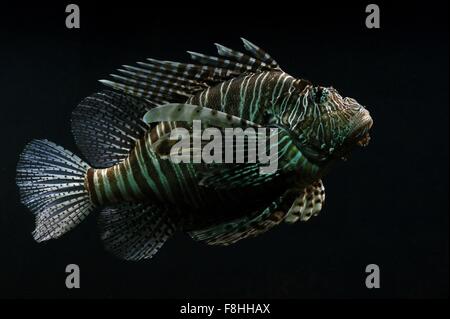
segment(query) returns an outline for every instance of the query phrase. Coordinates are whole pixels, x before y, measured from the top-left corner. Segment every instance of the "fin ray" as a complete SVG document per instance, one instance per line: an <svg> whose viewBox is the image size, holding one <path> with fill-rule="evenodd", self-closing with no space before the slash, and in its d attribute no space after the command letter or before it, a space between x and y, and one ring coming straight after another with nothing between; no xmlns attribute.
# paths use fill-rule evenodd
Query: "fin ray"
<svg viewBox="0 0 450 319"><path fill-rule="evenodd" d="M207 88L248 73L254 73L273 70L281 71L280 67L272 57L248 40L242 39L245 48L249 55L228 48L219 44L215 44L219 57L206 55L201 53L187 51L193 61L198 64L165 61L149 58L144 62L137 62L138 67L124 66L125 70L121 69L117 70L123 75L111 75L114 81L108 80L99 80L105 85L132 95L159 103L185 103L190 96Z"/></svg>
<svg viewBox="0 0 450 319"><path fill-rule="evenodd" d="M85 173L90 167L75 155L59 146L46 140L34 140L27 145L22 153L18 164L16 181L20 191L21 202L29 208L36 216L36 225L33 235L34 239L39 242L59 237L79 224L93 209L88 192L84 186Z"/></svg>
<svg viewBox="0 0 450 319"><path fill-rule="evenodd" d="M195 240L204 242L209 245L220 245L227 246L235 243L243 239L257 236L271 229L282 222L284 220L286 213L281 207L284 201L284 197L282 196L273 202L268 207L257 213L217 225L196 231L192 231L188 234Z"/></svg>
<svg viewBox="0 0 450 319"><path fill-rule="evenodd" d="M173 235L176 229L176 225L167 214L167 210L154 205L142 203L137 204L128 203L113 207L106 208L101 211L98 222L102 233L101 237L107 250L119 257L128 260L135 260L148 259L154 256L164 243L169 238Z"/></svg>
<svg viewBox="0 0 450 319"><path fill-rule="evenodd" d="M92 95L83 100L72 113L72 131L78 146L90 164L98 168L102 168L111 166L126 158L129 154L130 150L134 147L136 140L142 137L149 128L147 124L142 121L142 115L155 105L118 93L109 91L104 91Z"/></svg>
<svg viewBox="0 0 450 319"><path fill-rule="evenodd" d="M288 223L294 223L298 221L307 221L313 216L318 215L322 208L325 200L325 188L322 181L320 179L315 182L301 190L293 202L291 207L288 212L285 221Z"/></svg>
<svg viewBox="0 0 450 319"><path fill-rule="evenodd" d="M149 123L168 121L182 121L191 122L195 120L201 120L212 126L222 127L239 126L250 126L259 127L259 125L255 123L227 113L196 105L176 103L169 103L150 110L144 115L144 122Z"/></svg>

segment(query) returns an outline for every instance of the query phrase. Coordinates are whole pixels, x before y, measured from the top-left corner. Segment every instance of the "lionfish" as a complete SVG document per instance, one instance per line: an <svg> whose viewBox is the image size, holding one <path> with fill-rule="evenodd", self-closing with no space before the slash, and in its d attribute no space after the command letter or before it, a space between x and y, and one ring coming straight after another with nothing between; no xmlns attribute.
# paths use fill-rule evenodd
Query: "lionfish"
<svg viewBox="0 0 450 319"><path fill-rule="evenodd" d="M74 109L71 122L74 138L86 161L48 140L34 140L25 147L17 167L17 184L20 190L21 200L35 215L34 239L39 242L59 237L75 227L92 211L99 211L98 222L105 249L126 260L150 259L176 231L185 231L194 239L210 245L230 245L242 239L258 235L283 222L307 221L321 211L326 196L322 179L336 161L346 157L354 147L368 145L369 131L373 122L367 110L353 98L343 97L332 87L323 87L285 73L271 56L249 41L242 39L246 54L217 44L218 57L188 51L193 62L189 64L151 59L133 66L124 65L111 80L99 80L109 88L86 98ZM190 128L195 119L222 130L228 127L278 128L278 169L263 175L258 169L262 163L218 164L175 163L167 157L169 136L178 127Z"/></svg>

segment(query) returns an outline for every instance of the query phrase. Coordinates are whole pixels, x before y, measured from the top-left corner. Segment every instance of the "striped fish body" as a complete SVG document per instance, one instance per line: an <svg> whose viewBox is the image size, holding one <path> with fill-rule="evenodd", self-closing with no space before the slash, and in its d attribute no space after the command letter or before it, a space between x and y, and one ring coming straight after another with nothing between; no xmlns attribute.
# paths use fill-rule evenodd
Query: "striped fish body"
<svg viewBox="0 0 450 319"><path fill-rule="evenodd" d="M193 239L212 245L230 245L244 238L258 235L284 222L306 221L319 213L326 197L321 179L333 162L356 145L367 146L372 120L367 110L353 99L341 97L334 88L325 88L288 75L268 53L242 38L246 54L217 44L218 57L189 51L193 64L150 59L135 66L123 65L118 74L111 74L113 80L100 80L115 91L103 91L85 98L72 113L72 130L77 145L86 161L48 140L34 140L24 148L17 167L17 181L22 201L35 215L36 227L32 235L38 242L60 237L77 225L89 214L96 210L102 239L107 250L126 260L150 259L177 230L187 231ZM194 120L201 120L203 128L212 126L221 133L230 127L268 130L278 129L278 138L274 144L271 138L264 137L277 160L277 169L267 174L261 174L262 163L227 164L177 163L170 160L173 143L168 136L178 126L194 132ZM248 140L247 146L255 148ZM193 145L189 151L199 148Z"/></svg>
<svg viewBox="0 0 450 319"><path fill-rule="evenodd" d="M305 80L296 78L280 70L272 70L254 73L244 74L226 81L197 93L188 99L186 103L221 111L262 126L292 127L296 128L295 123L302 123L315 124L318 116L315 110L306 110L304 106L308 97L300 94L310 83ZM297 166L284 175L284 190L293 187L302 188L321 178L330 168L326 167L320 167L310 160L298 148L290 137L287 141L281 140L278 148L289 147L293 152L279 158L281 167L294 160ZM318 130L318 135L323 132ZM272 185L265 185L266 188Z"/></svg>
<svg viewBox="0 0 450 319"><path fill-rule="evenodd" d="M145 202L159 203L164 206L170 207L170 211L182 220L184 229L196 229L245 215L267 205L282 193L295 179L287 176L276 178L272 183L244 189L217 189L199 186L201 178L197 173L204 169L203 164L183 163L176 164L168 159L161 159L151 146L165 133L164 127L170 128L175 127L176 123L162 123L146 133L144 137L138 140L127 158L119 163L107 168L90 168L87 172L85 180L85 186L89 193L92 203L99 207L114 205L119 203L128 202L136 203Z"/></svg>
<svg viewBox="0 0 450 319"><path fill-rule="evenodd" d="M277 114L279 108L278 103L291 91L304 85L304 81L295 78L284 72L276 70L277 71L268 71L246 74L231 79L197 93L188 99L185 103L206 107L217 110L263 125L268 124L271 115Z"/></svg>
<svg viewBox="0 0 450 319"><path fill-rule="evenodd" d="M298 176L283 176L259 187L250 187L244 192L240 189L226 189L216 190L199 186L198 164L181 163L175 164L158 156L152 147L159 137L174 127L175 123L167 122L157 126L147 132L143 138L139 139L127 158L123 161L109 168L101 169L91 169L87 175L87 185L93 202L100 206L128 201L134 202L156 200L165 205L169 205L178 210L184 210L181 214L188 222L191 228L199 227L247 214L272 201L299 180ZM270 115L277 114L278 104L288 93L302 85L302 81L280 71L266 71L242 75L201 91L189 98L186 103L221 111L254 122L264 125ZM318 176L305 176L299 179L307 185ZM303 158L304 166L311 165Z"/></svg>

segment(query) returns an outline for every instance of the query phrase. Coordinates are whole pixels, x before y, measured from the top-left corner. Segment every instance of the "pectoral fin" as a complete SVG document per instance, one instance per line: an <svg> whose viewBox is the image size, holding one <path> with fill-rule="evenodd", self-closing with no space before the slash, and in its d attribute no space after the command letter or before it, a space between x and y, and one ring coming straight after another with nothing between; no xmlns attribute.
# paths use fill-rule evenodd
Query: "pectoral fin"
<svg viewBox="0 0 450 319"><path fill-rule="evenodd" d="M325 189L322 181L320 179L315 182L309 186L300 191L297 197L294 201L286 216L285 221L288 223L294 223L298 221L307 221L313 216L318 215L322 208L325 200Z"/></svg>
<svg viewBox="0 0 450 319"><path fill-rule="evenodd" d="M201 120L206 125L220 127L243 127L248 126L259 127L259 125L250 121L241 118L236 116L212 109L195 105L178 103L170 103L155 108L148 111L144 116L143 121L148 124L157 122L168 121L178 121L191 122L195 120Z"/></svg>
<svg viewBox="0 0 450 319"><path fill-rule="evenodd" d="M188 234L195 240L202 241L210 245L220 245L227 246L245 238L254 237L269 230L282 222L286 214L280 207L282 197L269 206L261 211L249 216L242 217L234 220L197 231L193 231Z"/></svg>

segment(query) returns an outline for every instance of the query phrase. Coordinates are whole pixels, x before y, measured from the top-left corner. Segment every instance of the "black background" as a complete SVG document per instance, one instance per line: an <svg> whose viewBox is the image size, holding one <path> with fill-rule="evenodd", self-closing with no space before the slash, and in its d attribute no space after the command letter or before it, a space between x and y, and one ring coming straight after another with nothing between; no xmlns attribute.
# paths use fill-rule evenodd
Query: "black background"
<svg viewBox="0 0 450 319"><path fill-rule="evenodd" d="M159 7L149 2L91 3L78 1L81 11L81 29L65 29L65 3L51 5L42 1L32 4L0 4L0 89L2 154L0 196L0 298L86 297L185 298L245 297L296 298L413 298L448 297L448 2L377 2L381 9L381 30L365 28L365 7L369 2L288 2L257 3L243 7L243 3L217 2L187 7L170 1ZM217 42L236 49L241 48L240 35L269 51L287 73L324 85L332 85L344 95L353 97L369 108L375 122L369 147L355 153L350 161L339 166L324 180L327 193L326 206L320 215L307 223L284 225L258 238L246 240L227 248L209 247L180 234L168 242L153 260L138 263L122 261L104 252L96 227L96 217L92 216L69 234L58 240L36 244L30 234L35 225L31 213L20 204L14 180L16 162L25 144L33 138L47 138L73 151L77 151L70 132L70 112L86 96L103 88L96 79L104 78L122 64L132 64L150 57L172 60L188 61L185 49L214 54L213 42ZM76 262L81 268L81 289L68 290L65 286L65 265ZM365 266L372 263L379 264L381 271L381 289L371 291L365 287Z"/></svg>

